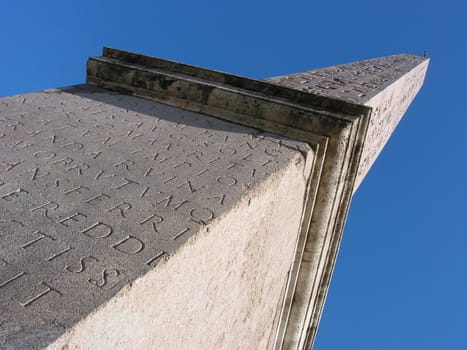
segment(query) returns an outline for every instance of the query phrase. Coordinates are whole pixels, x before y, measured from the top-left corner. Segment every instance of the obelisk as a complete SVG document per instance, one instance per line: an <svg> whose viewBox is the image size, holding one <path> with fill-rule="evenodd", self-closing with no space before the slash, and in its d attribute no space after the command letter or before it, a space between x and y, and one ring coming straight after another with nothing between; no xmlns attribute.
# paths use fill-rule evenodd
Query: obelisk
<svg viewBox="0 0 467 350"><path fill-rule="evenodd" d="M322 309L352 194L358 186L423 82L428 60L410 55L399 55L259 81L105 47L103 56L88 59L87 84L0 99L0 349L310 349Z"/></svg>

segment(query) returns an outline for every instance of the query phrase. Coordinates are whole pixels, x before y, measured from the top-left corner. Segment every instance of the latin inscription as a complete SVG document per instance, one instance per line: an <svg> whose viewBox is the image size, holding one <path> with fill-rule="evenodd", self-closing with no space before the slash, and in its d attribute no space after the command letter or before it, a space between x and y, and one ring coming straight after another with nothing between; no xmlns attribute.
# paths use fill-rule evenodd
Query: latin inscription
<svg viewBox="0 0 467 350"><path fill-rule="evenodd" d="M396 56L388 56L372 60L362 61L294 74L270 78L267 81L277 84L324 96L337 98L355 103L364 103L385 87L400 77L402 73L410 71L416 61L421 62L424 58L406 55L398 55Z"/></svg>
<svg viewBox="0 0 467 350"><path fill-rule="evenodd" d="M296 154L296 143L260 134L256 131L203 116L131 97L101 93L85 92L78 94L61 92L33 94L2 99L0 112L0 302L6 306L4 314L18 315L26 323L44 316L41 310L51 310L72 308L76 309L47 316L65 325L72 324L123 287L155 266L196 233L228 212L251 186L278 170ZM77 300L93 300L78 307Z"/></svg>

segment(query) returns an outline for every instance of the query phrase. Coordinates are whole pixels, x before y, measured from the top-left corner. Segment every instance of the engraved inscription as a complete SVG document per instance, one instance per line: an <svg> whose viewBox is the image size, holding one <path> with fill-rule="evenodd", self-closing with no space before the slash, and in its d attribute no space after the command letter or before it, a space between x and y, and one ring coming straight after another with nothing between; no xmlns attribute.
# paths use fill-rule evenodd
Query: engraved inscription
<svg viewBox="0 0 467 350"><path fill-rule="evenodd" d="M388 56L372 60L362 61L309 71L266 79L266 81L281 85L290 87L325 96L334 97L351 102L358 103L364 103L376 93L413 68L414 64L423 60L423 58L407 55L398 55L394 56Z"/></svg>
<svg viewBox="0 0 467 350"><path fill-rule="evenodd" d="M140 277L176 252L181 245L233 208L249 188L285 166L297 153L292 147L283 145L273 137L261 134L256 130L234 125L202 115L127 96L85 90L77 92L53 92L29 94L27 98L15 97L0 100L8 105L8 116L0 108L0 302L2 313L0 321L14 319L26 330L45 320L70 328L97 307L110 299L122 287ZM37 311L48 309L47 313Z"/></svg>

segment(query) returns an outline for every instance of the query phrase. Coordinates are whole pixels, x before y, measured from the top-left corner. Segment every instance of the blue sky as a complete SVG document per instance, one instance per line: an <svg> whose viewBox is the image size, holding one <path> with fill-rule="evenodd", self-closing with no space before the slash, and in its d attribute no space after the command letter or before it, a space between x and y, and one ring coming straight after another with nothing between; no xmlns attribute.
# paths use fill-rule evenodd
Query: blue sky
<svg viewBox="0 0 467 350"><path fill-rule="evenodd" d="M366 1L298 1L139 1L17 1L2 2L0 28L0 96L11 95L84 82L86 57L100 54L103 45L157 56L255 78L262 78L397 53L412 53L422 55L425 49L432 60L424 86L391 139L354 197L337 264L315 346L315 350L332 349L465 349L467 342L467 237L466 233L467 195L466 131L467 127L467 3L462 0L426 1L394 0L386 2Z"/></svg>

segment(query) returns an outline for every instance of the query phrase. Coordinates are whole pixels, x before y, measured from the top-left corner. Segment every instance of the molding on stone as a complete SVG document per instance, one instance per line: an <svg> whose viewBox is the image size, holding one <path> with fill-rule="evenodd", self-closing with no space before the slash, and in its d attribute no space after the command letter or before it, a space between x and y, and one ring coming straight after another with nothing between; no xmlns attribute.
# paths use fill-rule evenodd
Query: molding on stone
<svg viewBox="0 0 467 350"><path fill-rule="evenodd" d="M274 349L307 349L312 346L328 289L357 176L373 108L367 106L273 84L156 58L108 48L104 48L103 56L90 58L87 65L87 83L111 90L153 100L306 142L314 149L316 156L311 172L301 230L297 245L295 261L291 262L290 277L286 291Z"/></svg>

